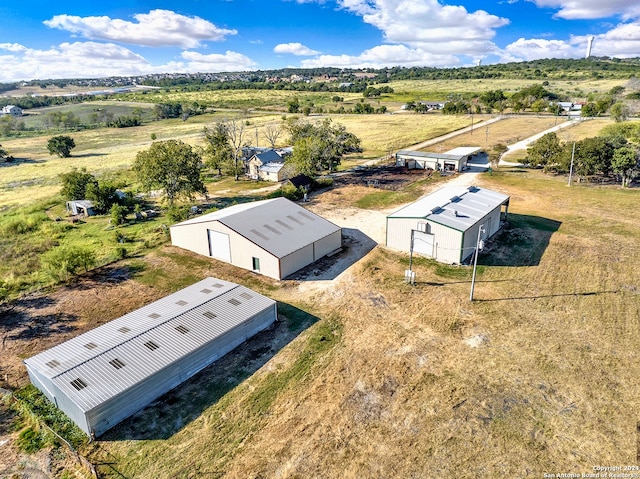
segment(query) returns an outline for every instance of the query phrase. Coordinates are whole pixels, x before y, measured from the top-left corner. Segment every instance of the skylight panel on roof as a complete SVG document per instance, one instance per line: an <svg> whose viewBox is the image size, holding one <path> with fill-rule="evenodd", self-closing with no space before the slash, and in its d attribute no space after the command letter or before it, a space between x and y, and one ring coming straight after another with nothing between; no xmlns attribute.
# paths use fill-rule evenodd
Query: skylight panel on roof
<svg viewBox="0 0 640 479"><path fill-rule="evenodd" d="M157 313L152 313L148 315L149 317L153 319L157 319L161 317L161 315Z"/></svg>
<svg viewBox="0 0 640 479"><path fill-rule="evenodd" d="M70 382L70 383L75 389L79 391L80 390L87 387L88 386L86 382L85 382L80 378L78 378Z"/></svg>
<svg viewBox="0 0 640 479"><path fill-rule="evenodd" d="M275 221L275 222L281 226L291 231L294 229L289 225L285 223L285 222L279 219Z"/></svg>
<svg viewBox="0 0 640 479"><path fill-rule="evenodd" d="M224 285L220 283L217 283L213 284L213 287L217 288L221 288L225 286Z"/></svg>
<svg viewBox="0 0 640 479"><path fill-rule="evenodd" d="M177 305L184 306L188 304L187 302L183 300L180 300L176 302Z"/></svg>
<svg viewBox="0 0 640 479"><path fill-rule="evenodd" d="M60 362L54 359L44 364L50 368L53 368L60 365Z"/></svg>
<svg viewBox="0 0 640 479"><path fill-rule="evenodd" d="M117 330L121 332L122 333L127 333L131 331L130 328L126 327L122 327Z"/></svg>
<svg viewBox="0 0 640 479"><path fill-rule="evenodd" d="M144 346L153 351L154 350L158 349L159 347L157 344L152 341L149 341L144 343Z"/></svg>
<svg viewBox="0 0 640 479"><path fill-rule="evenodd" d="M304 211L299 211L298 214L311 221L315 221L315 218L311 215Z"/></svg>
<svg viewBox="0 0 640 479"><path fill-rule="evenodd" d="M116 358L108 362L116 369L120 369L124 367L125 365L122 361Z"/></svg>
<svg viewBox="0 0 640 479"><path fill-rule="evenodd" d="M299 225L304 225L304 223L298 219L291 215L287 215L287 219L288 218Z"/></svg>
<svg viewBox="0 0 640 479"><path fill-rule="evenodd" d="M88 349L93 349L97 347L97 343L96 345L94 342L90 342L84 345L84 347Z"/></svg>
<svg viewBox="0 0 640 479"><path fill-rule="evenodd" d="M236 306L240 305L241 303L240 301L234 298L230 299L229 298L228 302L233 305Z"/></svg>
<svg viewBox="0 0 640 479"><path fill-rule="evenodd" d="M269 238L257 230L255 229L253 229L249 230L257 236L265 240L268 240Z"/></svg>
<svg viewBox="0 0 640 479"><path fill-rule="evenodd" d="M203 313L203 317L204 316L210 319L214 319L218 316L216 314L210 311L207 311Z"/></svg>
<svg viewBox="0 0 640 479"><path fill-rule="evenodd" d="M205 294L209 294L213 291L207 288L205 288L200 291Z"/></svg>
<svg viewBox="0 0 640 479"><path fill-rule="evenodd" d="M276 234L276 235L280 235L282 234L280 231L269 225L266 224L262 226L264 227L264 228Z"/></svg>
<svg viewBox="0 0 640 479"><path fill-rule="evenodd" d="M187 334L185 333L189 332L189 329L183 325L178 325L180 326L176 326L175 329L182 334Z"/></svg>
<svg viewBox="0 0 640 479"><path fill-rule="evenodd" d="M246 292L244 292L240 294L240 296L247 300L252 299L253 296Z"/></svg>

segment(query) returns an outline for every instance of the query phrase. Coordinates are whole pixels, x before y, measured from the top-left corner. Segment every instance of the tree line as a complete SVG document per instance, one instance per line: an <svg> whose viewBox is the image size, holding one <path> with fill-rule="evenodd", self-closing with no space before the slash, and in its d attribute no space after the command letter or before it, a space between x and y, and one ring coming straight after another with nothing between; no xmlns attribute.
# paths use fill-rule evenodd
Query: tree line
<svg viewBox="0 0 640 479"><path fill-rule="evenodd" d="M591 177L603 178L614 177L624 187L629 186L634 179L640 175L640 125L633 122L623 122L610 125L604 128L601 135L574 142L562 142L555 132L547 133L531 145L527 151L527 156L523 162L527 166L543 168L545 172L559 174L574 173L580 179Z"/></svg>

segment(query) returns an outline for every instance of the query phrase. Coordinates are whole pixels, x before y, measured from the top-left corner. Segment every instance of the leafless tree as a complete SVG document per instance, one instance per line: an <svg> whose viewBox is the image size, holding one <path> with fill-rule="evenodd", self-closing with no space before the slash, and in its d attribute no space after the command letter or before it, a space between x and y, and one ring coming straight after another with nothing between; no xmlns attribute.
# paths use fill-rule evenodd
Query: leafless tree
<svg viewBox="0 0 640 479"><path fill-rule="evenodd" d="M279 125L267 125L264 132L264 135L269 144L270 144L271 148L275 149L277 141L282 134L282 130Z"/></svg>
<svg viewBox="0 0 640 479"><path fill-rule="evenodd" d="M236 119L225 120L230 146L231 146L234 168L233 167L235 180L238 181L241 168L239 166L239 162L242 155L242 150L245 132L245 122Z"/></svg>

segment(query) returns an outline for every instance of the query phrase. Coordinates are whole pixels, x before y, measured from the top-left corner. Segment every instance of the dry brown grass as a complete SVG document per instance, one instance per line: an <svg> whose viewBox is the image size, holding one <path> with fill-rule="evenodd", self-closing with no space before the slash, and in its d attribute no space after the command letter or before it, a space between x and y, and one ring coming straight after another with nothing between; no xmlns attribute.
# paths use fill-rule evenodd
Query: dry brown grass
<svg viewBox="0 0 640 479"><path fill-rule="evenodd" d="M417 286L402 283L408 257L378 247L333 285L302 294L297 282L285 281L279 289L256 281L252 286L285 303L294 304L321 319L275 355L262 369L205 409L198 418L164 440L143 435L137 440L116 440L98 443L126 477L187 477L183 470L220 477L325 477L330 478L397 477L453 477L541 477L545 473L589 472L597 464L633 464L636 459L636 424L639 412L640 289L636 273L640 266L639 227L632 221L636 191L563 186L565 182L533 172L527 177L506 173L483 177L482 185L511 194L512 231L482 256L474 303L469 303L470 271L416 258ZM339 321L336 343L316 354L306 373L273 392L266 413L255 414L271 383L297 366L317 331L333 321ZM181 273L177 257L163 265L171 278ZM349 187L342 192L344 206L350 206ZM219 272L233 274L226 266ZM197 274L192 264L188 273Z"/></svg>

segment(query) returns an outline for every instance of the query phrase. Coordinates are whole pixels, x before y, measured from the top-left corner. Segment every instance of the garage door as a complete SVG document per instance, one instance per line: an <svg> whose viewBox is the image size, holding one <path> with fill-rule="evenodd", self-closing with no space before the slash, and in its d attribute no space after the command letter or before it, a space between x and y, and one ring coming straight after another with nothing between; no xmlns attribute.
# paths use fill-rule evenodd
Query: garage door
<svg viewBox="0 0 640 479"><path fill-rule="evenodd" d="M208 230L209 244L210 252L210 256L229 262L231 262L230 243L228 234L223 233L211 230Z"/></svg>
<svg viewBox="0 0 640 479"><path fill-rule="evenodd" d="M419 231L414 231L414 243L413 248L414 252L426 256L433 257L433 253L434 235L426 233Z"/></svg>

